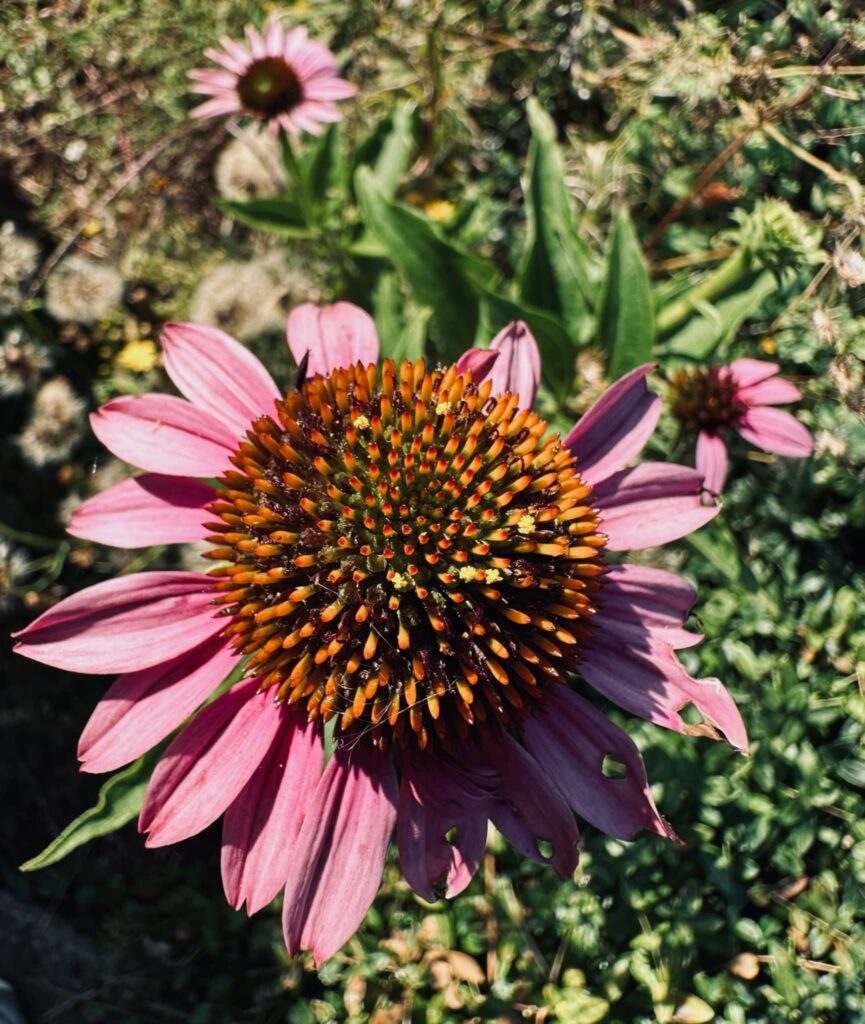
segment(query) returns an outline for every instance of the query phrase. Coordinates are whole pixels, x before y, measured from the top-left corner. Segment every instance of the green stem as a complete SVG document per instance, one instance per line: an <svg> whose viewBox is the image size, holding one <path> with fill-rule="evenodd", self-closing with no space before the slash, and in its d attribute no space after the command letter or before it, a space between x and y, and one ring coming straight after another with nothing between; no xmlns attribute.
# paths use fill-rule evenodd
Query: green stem
<svg viewBox="0 0 865 1024"><path fill-rule="evenodd" d="M306 227L316 227L316 219L308 188L290 138L284 130L280 130L280 140L284 166L296 189L302 210Z"/></svg>
<svg viewBox="0 0 865 1024"><path fill-rule="evenodd" d="M740 247L717 268L691 289L663 308L657 313L656 326L659 334L667 333L687 319L703 302L711 301L734 285L745 276L750 268L750 259L744 247Z"/></svg>
<svg viewBox="0 0 865 1024"><path fill-rule="evenodd" d="M12 540L26 545L31 547L51 550L55 550L66 542L64 538L50 538L31 533L13 528L4 523L0 522L0 533Z"/></svg>

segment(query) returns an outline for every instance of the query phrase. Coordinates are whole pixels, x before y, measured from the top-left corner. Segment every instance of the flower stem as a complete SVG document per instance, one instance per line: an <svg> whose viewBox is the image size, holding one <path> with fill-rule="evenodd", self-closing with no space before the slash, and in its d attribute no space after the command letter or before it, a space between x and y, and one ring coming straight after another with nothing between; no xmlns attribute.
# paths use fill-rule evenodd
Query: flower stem
<svg viewBox="0 0 865 1024"><path fill-rule="evenodd" d="M280 130L280 142L284 166L294 185L299 199L306 227L317 227L315 214L308 187L290 137L284 130Z"/></svg>
<svg viewBox="0 0 865 1024"><path fill-rule="evenodd" d="M750 259L744 247L740 247L731 255L714 271L688 291L659 311L656 320L658 334L665 334L685 321L703 302L710 301L730 288L743 278L750 268Z"/></svg>

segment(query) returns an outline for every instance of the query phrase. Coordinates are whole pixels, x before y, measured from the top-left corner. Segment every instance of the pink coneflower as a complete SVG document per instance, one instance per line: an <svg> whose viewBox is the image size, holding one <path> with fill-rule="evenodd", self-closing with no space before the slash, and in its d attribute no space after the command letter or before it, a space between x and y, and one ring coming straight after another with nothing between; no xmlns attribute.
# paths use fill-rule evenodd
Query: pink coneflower
<svg viewBox="0 0 865 1024"><path fill-rule="evenodd" d="M275 17L270 17L261 32L250 26L245 27L246 45L224 37L220 40L222 49L207 49L206 56L219 65L220 69L195 69L188 74L196 84L193 91L211 97L191 112L196 117L212 117L230 114L245 114L267 122L274 132L280 127L292 134L302 130L318 135L321 124L338 121L340 116L334 101L350 98L356 93L355 87L341 78L334 55L324 46L308 39L306 30L301 27L286 31Z"/></svg>
<svg viewBox="0 0 865 1024"><path fill-rule="evenodd" d="M19 634L19 652L53 666L88 673L121 673L91 717L78 748L84 771L109 772L139 756L197 714L171 742L152 776L138 823L151 847L190 838L224 814L222 872L228 901L253 913L284 889L284 935L290 953L307 948L322 962L357 930L377 890L395 825L404 876L426 900L464 890L482 857L489 820L525 855L552 864L564 878L576 868L578 834L573 811L614 836L630 839L641 829L673 835L653 802L639 750L583 695L591 689L632 712L674 730L691 731L678 712L689 703L740 749L747 745L742 719L720 682L689 677L674 652L700 640L683 626L696 595L686 582L663 570L608 562L604 552L657 545L695 530L717 513L701 504L702 476L692 469L647 461L627 469L655 428L661 401L646 389L647 366L633 371L606 391L563 441L529 407L536 382L534 340L520 323L508 327L509 391L482 380L504 351L471 351L454 367L377 360L378 344L370 317L350 304L300 307L288 320L289 346L303 368L296 386L283 394L252 354L218 329L170 323L163 334L166 370L184 398L158 394L113 399L91 417L95 432L116 456L147 471L85 502L72 519L73 535L123 547L210 540L211 573L146 572L105 581L63 600ZM241 657L244 680L204 704ZM323 734L327 722L335 724L334 752L325 765ZM623 764L625 774L604 772L607 754Z"/></svg>
<svg viewBox="0 0 865 1024"><path fill-rule="evenodd" d="M777 364L743 357L725 366L714 365L677 371L672 378L672 412L685 426L699 432L696 450L696 467L704 475L706 489L713 494L722 493L728 470L727 450L723 435L731 427L743 438L764 451L790 457L807 457L814 447L811 435L792 415L772 406L798 401L802 395L795 385L776 376L780 369Z"/></svg>

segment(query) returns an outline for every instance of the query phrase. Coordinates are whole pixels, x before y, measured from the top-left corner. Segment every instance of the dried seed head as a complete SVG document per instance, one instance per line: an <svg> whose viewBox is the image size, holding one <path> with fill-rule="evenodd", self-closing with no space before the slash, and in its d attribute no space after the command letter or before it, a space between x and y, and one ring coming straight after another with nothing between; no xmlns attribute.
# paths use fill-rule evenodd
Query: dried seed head
<svg viewBox="0 0 865 1024"><path fill-rule="evenodd" d="M535 413L519 409L516 395L491 396L491 382L479 386L455 368L427 372L424 362L383 363L382 369L360 365L311 378L277 404L277 416L256 419L221 482L224 489L215 503L211 558L226 563L211 571L234 645L249 658L246 669L288 702L304 701L310 715L368 729L380 743L393 731L399 743L453 743L474 728L515 727L554 682L562 682L575 665L605 568L598 516L572 456Z"/></svg>

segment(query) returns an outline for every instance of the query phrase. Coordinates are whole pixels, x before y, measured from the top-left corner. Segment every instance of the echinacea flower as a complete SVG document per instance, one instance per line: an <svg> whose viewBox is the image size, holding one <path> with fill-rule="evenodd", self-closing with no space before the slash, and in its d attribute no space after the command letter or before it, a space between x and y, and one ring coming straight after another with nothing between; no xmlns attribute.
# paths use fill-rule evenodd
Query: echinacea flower
<svg viewBox="0 0 865 1024"><path fill-rule="evenodd" d="M744 439L763 451L789 457L806 457L812 453L813 440L807 429L792 415L773 406L798 401L802 395L795 385L777 376L780 369L778 364L744 357L724 366L715 365L679 370L672 377L672 412L686 428L697 431L696 467L704 476L706 489L713 494L722 493L728 470L728 459L724 433L732 428Z"/></svg>
<svg viewBox="0 0 865 1024"><path fill-rule="evenodd" d="M322 962L357 930L377 890L394 827L405 877L428 900L464 890L482 858L490 820L518 850L568 876L577 865L576 813L614 836L629 839L642 829L673 836L654 803L637 746L585 697L588 687L644 719L680 731L723 732L737 748L747 746L742 718L720 682L689 677L674 652L701 639L683 626L696 595L686 581L660 569L608 562L606 552L657 545L701 527L718 511L701 505L702 475L691 469L649 461L631 467L658 420L660 401L646 386L647 365L633 371L606 391L563 441L529 408L537 359L526 325L510 324L495 351L472 350L456 365L432 369L424 361L378 364L378 341L371 317L350 304L299 307L289 318L288 342L300 368L295 386L283 393L250 352L218 329L170 323L162 335L166 370L183 397L158 394L113 399L91 417L95 433L114 454L146 471L85 502L72 518L73 535L122 547L209 540L211 573L152 571L107 580L63 600L19 634L18 652L50 665L79 672L119 674L85 728L78 751L84 771L108 772L133 760L193 718L172 740L151 777L138 823L150 847L179 842L223 817L222 875L228 901L253 913L284 889L284 933L289 952L308 949ZM210 698L241 657L244 678L214 700ZM483 380L504 352L510 360L506 381ZM678 711L688 703L700 710L707 724L686 726ZM324 765L324 726L334 725L333 753ZM623 766L623 773L604 772L608 754Z"/></svg>
<svg viewBox="0 0 865 1024"><path fill-rule="evenodd" d="M226 37L220 40L222 49L207 49L204 54L220 67L189 71L189 76L196 84L192 91L211 97L192 111L194 117L214 117L232 114L243 114L267 122L274 132L281 128L290 133L301 131L319 135L322 124L338 121L341 117L334 102L355 96L356 88L341 78L334 55L322 44L309 40L305 28L284 29L275 17L270 17L261 32L250 25L245 28L246 45Z"/></svg>

